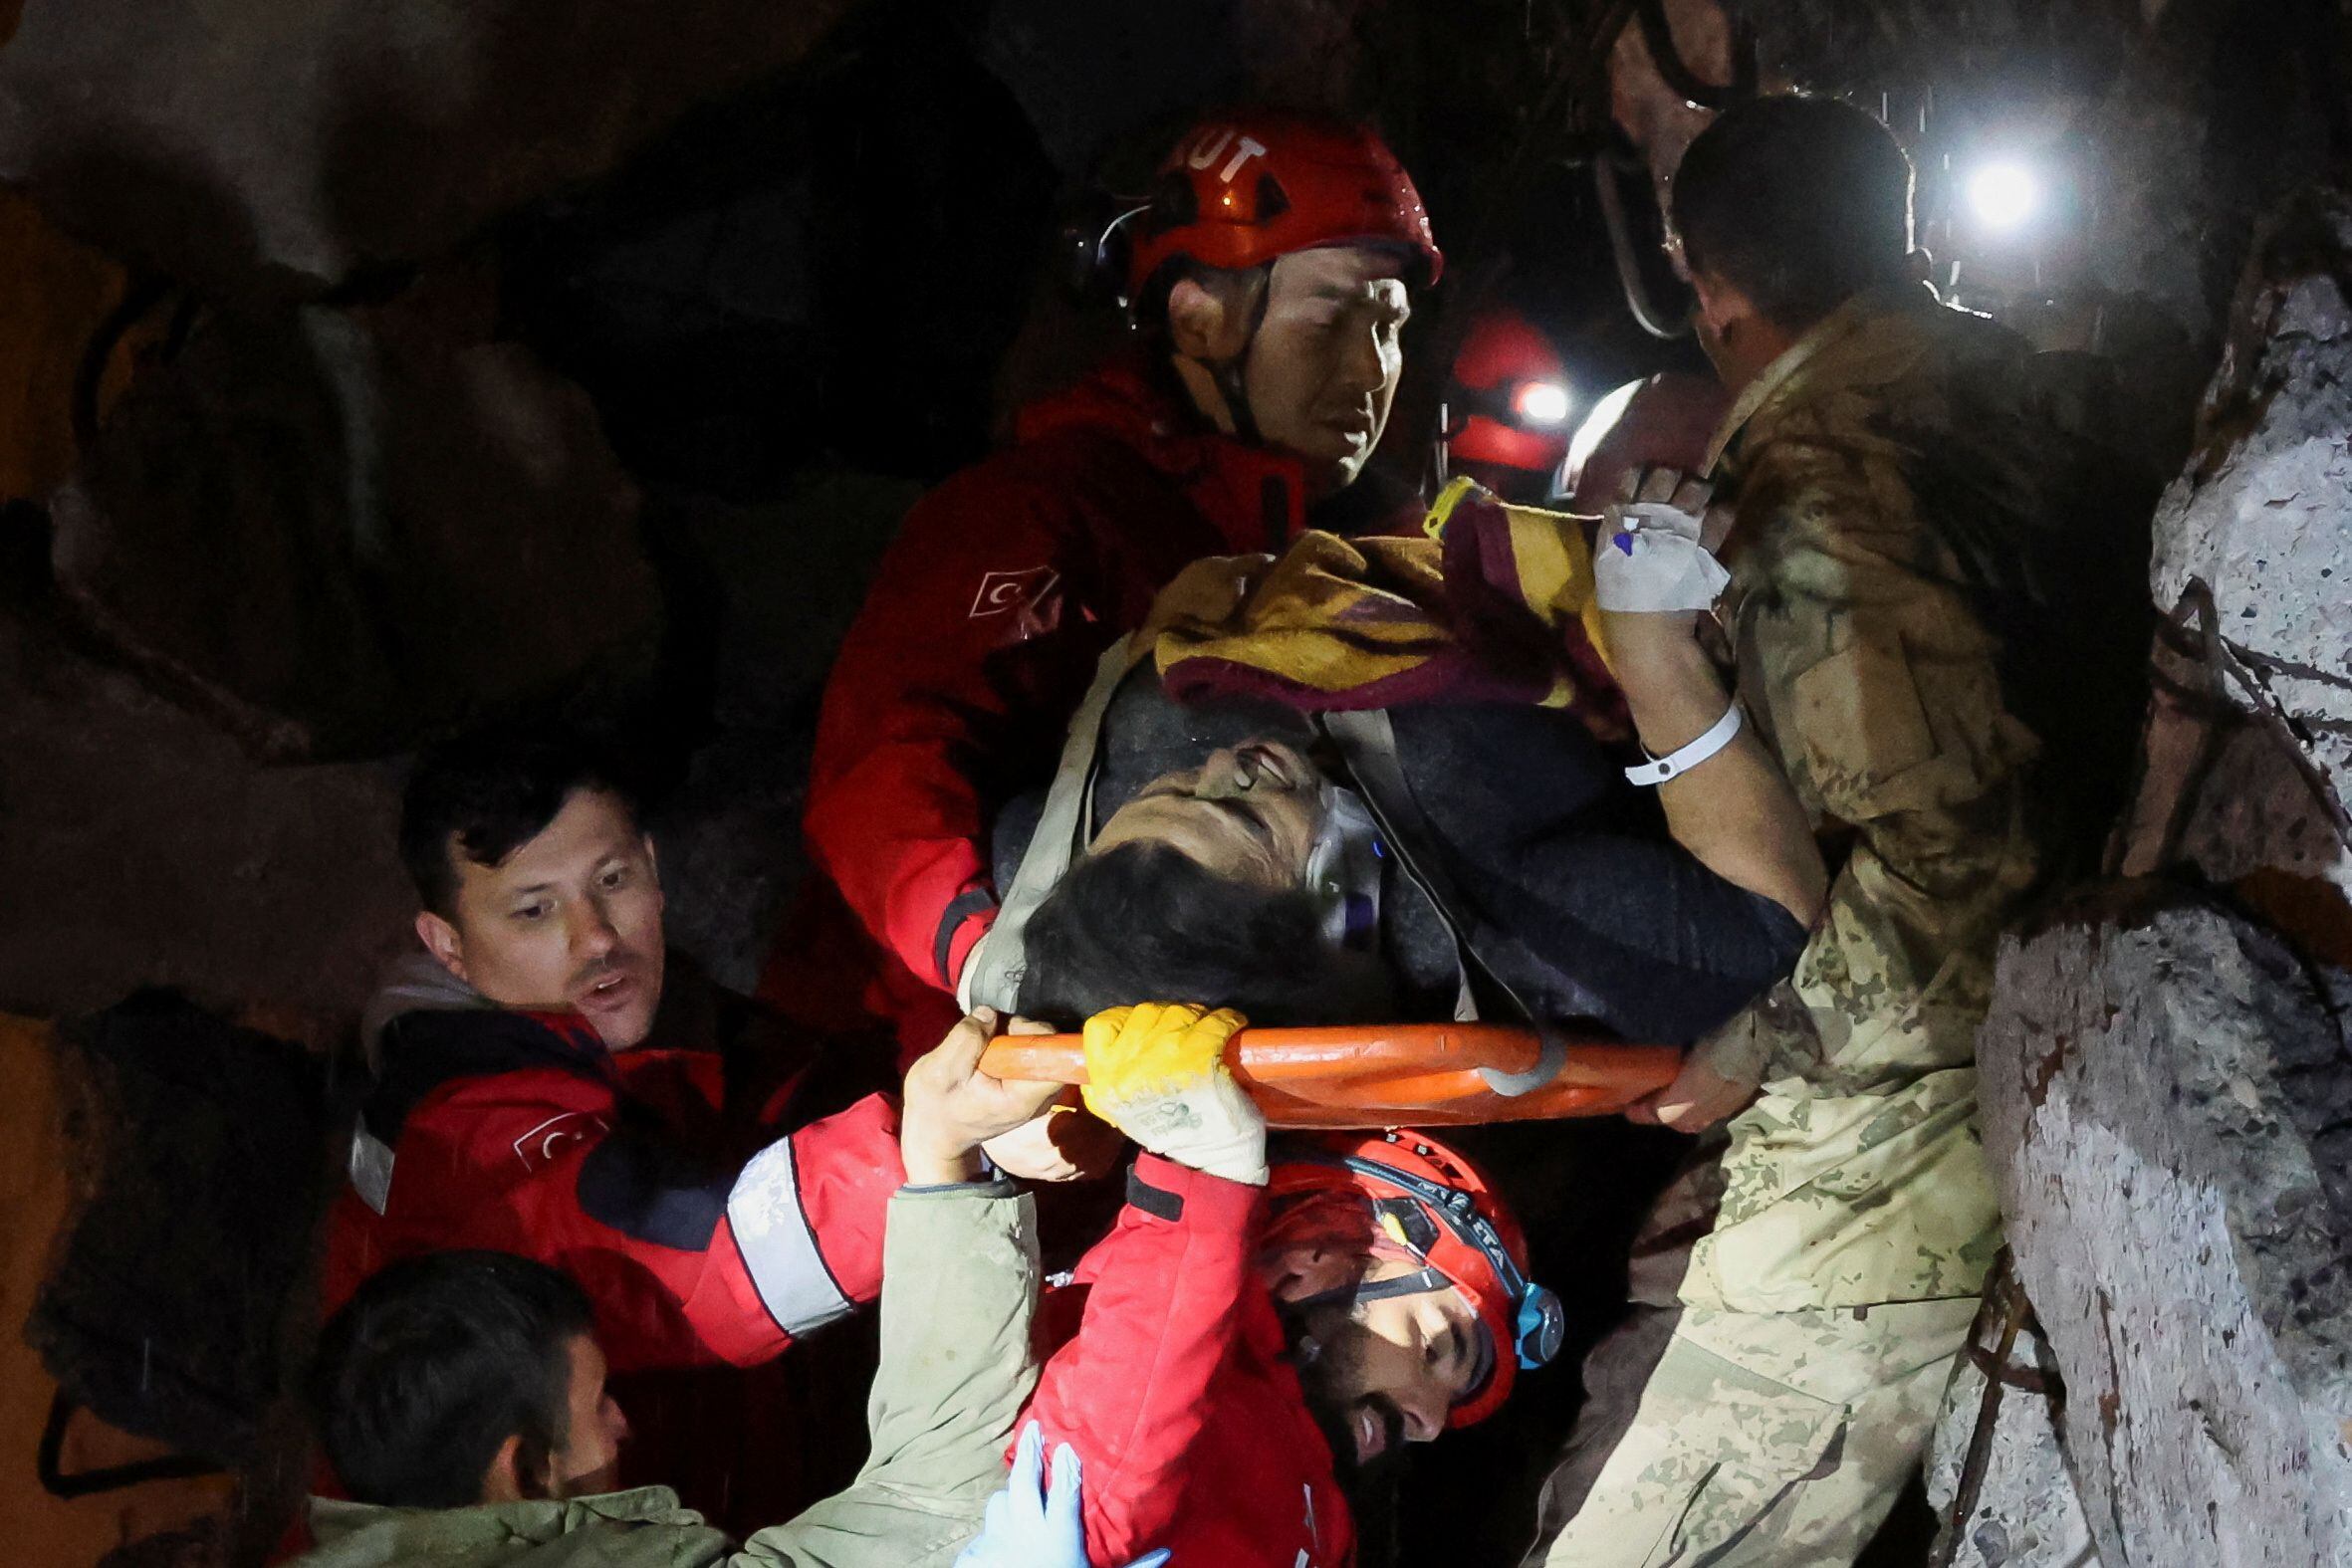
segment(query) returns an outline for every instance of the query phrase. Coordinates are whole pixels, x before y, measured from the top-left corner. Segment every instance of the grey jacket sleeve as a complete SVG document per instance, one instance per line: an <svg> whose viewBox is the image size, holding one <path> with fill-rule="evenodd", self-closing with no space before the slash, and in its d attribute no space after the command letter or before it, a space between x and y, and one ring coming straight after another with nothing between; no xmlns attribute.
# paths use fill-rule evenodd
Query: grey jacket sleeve
<svg viewBox="0 0 2352 1568"><path fill-rule="evenodd" d="M756 1534L732 1560L732 1568L911 1568L948 1564L979 1529L988 1497L1003 1484L1014 1423L1037 1382L1030 1335L1041 1281L1033 1200L1006 1182L951 1188L901 1191L890 1200L886 1225L880 1314L881 1361L869 1400L870 1457L854 1484L791 1521Z"/></svg>

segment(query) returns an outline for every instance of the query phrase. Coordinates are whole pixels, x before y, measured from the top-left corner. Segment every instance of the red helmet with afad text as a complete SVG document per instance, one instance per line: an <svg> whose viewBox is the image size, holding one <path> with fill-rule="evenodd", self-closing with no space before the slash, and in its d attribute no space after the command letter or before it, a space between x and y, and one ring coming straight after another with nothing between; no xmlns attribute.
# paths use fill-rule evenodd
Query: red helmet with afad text
<svg viewBox="0 0 2352 1568"><path fill-rule="evenodd" d="M1421 283L1435 283L1444 266L1425 207L1408 174L1378 135L1369 129L1291 113L1246 111L1203 119L1181 138L1162 166L1152 203L1134 219L1129 266L1129 297L1134 300L1172 261L1183 259L1214 268L1239 271L1263 266L1293 252L1351 244L1393 245L1417 259Z"/></svg>
<svg viewBox="0 0 2352 1568"><path fill-rule="evenodd" d="M1448 455L1450 462L1488 463L1552 478L1569 446L1574 396L1564 361L1548 336L1520 314L1507 308L1489 308L1475 317L1455 358L1448 395Z"/></svg>
<svg viewBox="0 0 2352 1568"><path fill-rule="evenodd" d="M1482 1381L1455 1406L1447 1425L1466 1428L1494 1413L1508 1398L1520 1368L1541 1366L1557 1355L1564 1333L1564 1313L1556 1294L1527 1278L1528 1248L1519 1224L1486 1176L1464 1156L1417 1131L1301 1135L1283 1142L1271 1161L1269 1193L1273 1199L1317 1192L1354 1191L1370 1200L1376 1221L1391 1241L1400 1243L1471 1302L1488 1334L1488 1370Z"/></svg>

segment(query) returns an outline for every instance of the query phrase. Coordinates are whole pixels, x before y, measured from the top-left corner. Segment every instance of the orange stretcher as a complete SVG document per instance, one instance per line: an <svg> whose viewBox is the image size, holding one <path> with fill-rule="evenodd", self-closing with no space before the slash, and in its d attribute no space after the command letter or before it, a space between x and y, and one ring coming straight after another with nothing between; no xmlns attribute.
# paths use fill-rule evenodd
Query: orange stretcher
<svg viewBox="0 0 2352 1568"><path fill-rule="evenodd" d="M1683 1054L1676 1046L1570 1042L1547 1062L1544 1043L1533 1029L1481 1022L1243 1029L1229 1045L1230 1064L1274 1126L1299 1128L1353 1129L1408 1125L1424 1127L1612 1114L1672 1082ZM1079 1084L1087 1080L1079 1035L997 1036L983 1054L982 1069L999 1078Z"/></svg>

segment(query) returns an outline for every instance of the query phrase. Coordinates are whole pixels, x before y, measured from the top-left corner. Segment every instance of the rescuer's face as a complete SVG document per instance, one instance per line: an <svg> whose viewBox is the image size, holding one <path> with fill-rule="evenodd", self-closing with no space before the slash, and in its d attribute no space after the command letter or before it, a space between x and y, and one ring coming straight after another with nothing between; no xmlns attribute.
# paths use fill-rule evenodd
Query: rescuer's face
<svg viewBox="0 0 2352 1568"><path fill-rule="evenodd" d="M474 862L453 839L447 848L458 879L450 918L428 912L418 915L417 933L440 963L492 1002L515 1008L577 1010L587 1017L609 1049L624 1050L643 1042L651 1028L663 982L662 898L651 843L619 798L602 790L577 789L546 827L494 866Z"/></svg>
<svg viewBox="0 0 2352 1568"><path fill-rule="evenodd" d="M1739 289L1704 269L1691 269L1690 278L1696 302L1692 322L1699 342L1727 389L1736 394L1748 387L1794 339L1763 315Z"/></svg>
<svg viewBox="0 0 2352 1568"><path fill-rule="evenodd" d="M562 1442L549 1454L545 1495L559 1500L614 1490L618 1482L620 1448L629 1435L628 1423L607 1390L607 1360L591 1335L575 1335L567 1347L570 1377L567 1390L568 1420Z"/></svg>
<svg viewBox="0 0 2352 1568"><path fill-rule="evenodd" d="M1360 1468L1394 1454L1399 1444L1432 1441L1444 1431L1453 1408L1473 1392L1483 1364L1481 1342L1484 1329L1472 1304L1457 1290L1450 1287L1345 1306L1329 1305L1307 1310L1304 1325L1314 1349L1301 1359L1300 1375L1309 1401L1326 1433L1350 1445L1354 1463ZM1420 1265L1404 1259L1377 1259L1363 1277L1368 1284L1414 1272Z"/></svg>
<svg viewBox="0 0 2352 1568"><path fill-rule="evenodd" d="M1167 844L1223 878L1278 891L1301 886L1323 809L1320 774L1299 752L1280 741L1258 741L1214 753L1200 769L1165 775L1148 785L1107 820L1088 849L1093 854L1136 840Z"/></svg>
<svg viewBox="0 0 2352 1568"><path fill-rule="evenodd" d="M1305 458L1317 482L1334 489L1354 481L1381 438L1403 366L1399 335L1410 313L1402 259L1384 249L1340 246L1288 254L1273 264L1264 318L1250 343L1242 375L1261 438Z"/></svg>

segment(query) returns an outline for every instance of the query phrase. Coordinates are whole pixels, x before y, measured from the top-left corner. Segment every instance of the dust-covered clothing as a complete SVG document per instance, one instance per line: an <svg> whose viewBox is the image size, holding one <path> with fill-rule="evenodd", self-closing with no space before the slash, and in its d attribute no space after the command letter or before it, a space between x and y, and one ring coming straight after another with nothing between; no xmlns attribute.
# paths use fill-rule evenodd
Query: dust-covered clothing
<svg viewBox="0 0 2352 1568"><path fill-rule="evenodd" d="M2120 795L2145 649L2146 482L2050 394L2027 343L1989 321L1940 307L1925 289L1856 298L1804 336L1743 393L1714 444L1719 474L1737 485L1724 614L1743 701L1810 813L1833 873L1825 914L1790 978L1704 1046L1723 1070L1762 1078L1759 1099L1730 1123L1722 1208L1680 1286L1684 1313L1635 1417L1577 1515L1529 1560L1557 1564L1836 1564L1858 1553L1918 1458L1999 1241L1999 1216L1976 1121L1975 1034L1989 1004L1998 939L2096 837Z"/></svg>
<svg viewBox="0 0 2352 1568"><path fill-rule="evenodd" d="M1911 1474L1938 1416L1955 1357L1976 1311L1969 1298L1876 1307L1756 1314L1687 1309L1645 1387L1631 1428L1616 1445L1582 1508L1539 1561L1577 1568L1648 1568L1703 1563L1712 1568L1815 1568L1852 1561L1869 1542Z"/></svg>
<svg viewBox="0 0 2352 1568"><path fill-rule="evenodd" d="M1834 872L1824 918L1788 984L1734 1025L1763 1074L1764 1096L1732 1124L1723 1215L1696 1252L1682 1297L1694 1305L1757 1313L1975 1295L1997 1246L1998 1216L1976 1126L1975 1032L1987 1008L1998 939L2112 813L2137 703L2122 671L2143 664L2145 530L2140 488L2042 397L2030 346L1991 321L1938 306L1924 289L1853 300L1784 354L1736 404L1716 445L1738 492L1725 610L1743 699L1812 817Z"/></svg>
<svg viewBox="0 0 2352 1568"><path fill-rule="evenodd" d="M563 1501L533 1500L446 1510L391 1509L324 1498L313 1501L312 1526L318 1546L297 1568L363 1568L420 1562L446 1568L909 1568L949 1563L980 1528L988 1497L1005 1482L1004 1453L1016 1415L1036 1381L1029 1336L1040 1282L1033 1202L1006 1183L901 1191L889 1202L881 1308L882 1358L869 1402L872 1454L854 1485L737 1547L666 1487L652 1486Z"/></svg>

